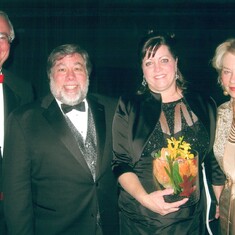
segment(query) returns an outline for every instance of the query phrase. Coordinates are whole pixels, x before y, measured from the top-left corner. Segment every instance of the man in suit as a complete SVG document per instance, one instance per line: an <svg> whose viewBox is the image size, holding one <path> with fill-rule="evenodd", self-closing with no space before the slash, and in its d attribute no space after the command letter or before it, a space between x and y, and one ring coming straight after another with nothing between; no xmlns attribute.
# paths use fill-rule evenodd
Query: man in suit
<svg viewBox="0 0 235 235"><path fill-rule="evenodd" d="M47 69L51 93L40 101L17 110L10 116L9 123L6 133L4 149L3 176L4 174L3 184L5 201L4 206L9 235L102 235L118 234L117 184L112 172L110 164L112 159L111 128L113 114L115 107L110 100L104 99L100 96L96 97L87 96L91 67L87 52L77 45L67 44L58 47L53 50L48 58Z"/></svg>
<svg viewBox="0 0 235 235"><path fill-rule="evenodd" d="M4 130L6 126L6 120L10 112L12 111L17 107L32 100L33 98L33 94L32 89L29 84L24 81L19 79L14 75L7 70L3 69L3 65L9 56L10 50L10 46L15 36L13 27L6 13L0 10L0 235L6 235L5 226L3 212L3 204L2 181L2 160L4 137Z"/></svg>

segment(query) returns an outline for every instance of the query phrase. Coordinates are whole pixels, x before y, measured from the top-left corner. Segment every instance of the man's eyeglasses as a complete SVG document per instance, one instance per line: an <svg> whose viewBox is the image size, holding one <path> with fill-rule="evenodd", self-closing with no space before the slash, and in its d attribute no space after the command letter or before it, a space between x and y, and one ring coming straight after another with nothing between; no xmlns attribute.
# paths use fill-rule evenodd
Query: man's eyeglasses
<svg viewBox="0 0 235 235"><path fill-rule="evenodd" d="M7 35L9 34L3 33L0 32L0 42L6 42L11 43L12 41L12 40L11 36Z"/></svg>

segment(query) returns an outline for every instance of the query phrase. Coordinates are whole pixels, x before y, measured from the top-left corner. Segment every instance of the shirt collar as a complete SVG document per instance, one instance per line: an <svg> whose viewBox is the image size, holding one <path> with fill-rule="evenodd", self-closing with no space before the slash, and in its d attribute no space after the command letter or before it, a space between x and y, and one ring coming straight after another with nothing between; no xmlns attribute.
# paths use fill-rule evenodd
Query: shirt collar
<svg viewBox="0 0 235 235"><path fill-rule="evenodd" d="M64 113L61 107L62 102L56 98L55 97L56 102L57 102L62 113ZM86 98L83 100L81 100L85 102L85 103L86 113L88 109L88 103L86 99Z"/></svg>

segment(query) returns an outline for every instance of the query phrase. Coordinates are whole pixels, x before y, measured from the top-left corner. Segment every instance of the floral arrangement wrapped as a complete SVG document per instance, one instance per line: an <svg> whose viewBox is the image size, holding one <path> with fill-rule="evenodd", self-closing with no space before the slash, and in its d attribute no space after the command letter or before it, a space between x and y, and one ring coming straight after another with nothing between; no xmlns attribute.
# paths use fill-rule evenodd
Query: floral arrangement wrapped
<svg viewBox="0 0 235 235"><path fill-rule="evenodd" d="M191 150L190 144L184 141L184 137L180 137L178 140L173 137L169 138L171 139L167 139L168 144L167 148L163 148L157 152L153 152L153 174L156 181L165 188L174 188L174 194L172 197L168 197L169 201L176 201L181 199L185 197L189 197L188 205L193 203L198 200L199 196L198 166L198 155L196 151Z"/></svg>

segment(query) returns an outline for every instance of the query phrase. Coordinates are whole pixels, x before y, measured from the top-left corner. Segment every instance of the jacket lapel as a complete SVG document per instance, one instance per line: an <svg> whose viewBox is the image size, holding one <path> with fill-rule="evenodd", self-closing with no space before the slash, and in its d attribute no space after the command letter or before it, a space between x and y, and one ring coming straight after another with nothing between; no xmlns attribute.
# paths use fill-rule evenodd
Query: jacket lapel
<svg viewBox="0 0 235 235"><path fill-rule="evenodd" d="M43 115L48 122L56 133L59 139L70 152L72 155L83 167L90 175L91 176L90 170L89 169L84 158L83 157L81 152L75 139L67 124L65 119L56 101L51 95L49 95L43 100L42 105L45 109L43 113Z"/></svg>
<svg viewBox="0 0 235 235"><path fill-rule="evenodd" d="M209 135L210 141L210 145L208 149L208 153L213 147L215 134L216 124L216 112L217 114L216 104L214 100L210 98L206 100L196 93L185 93L184 95L189 105L193 112L197 115L199 119L203 124Z"/></svg>
<svg viewBox="0 0 235 235"><path fill-rule="evenodd" d="M134 124L133 125L132 129L133 133L132 132L133 140L133 150L136 155L140 157L140 155L150 135L154 129L155 126L159 118L161 107L161 98L159 94L155 94L147 93L145 95L141 96L138 97L137 105L134 109L131 117Z"/></svg>

